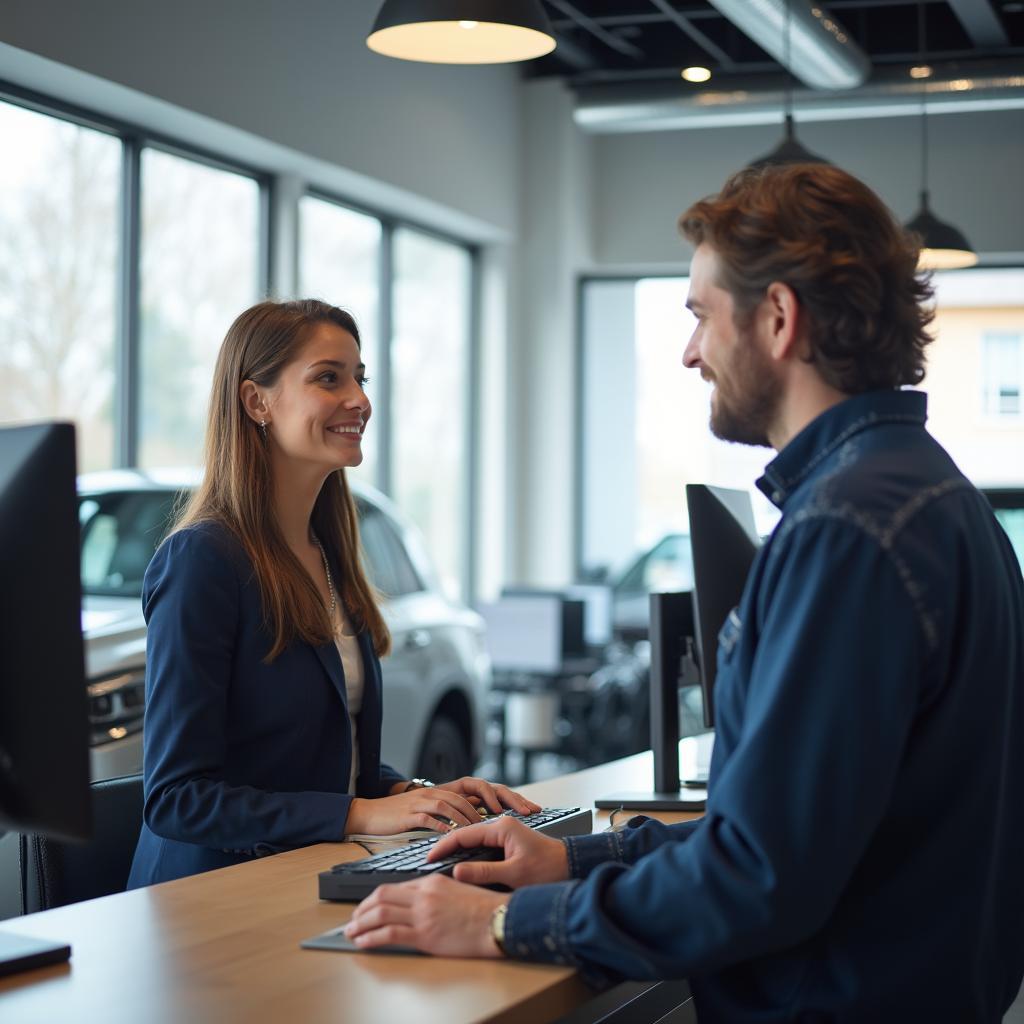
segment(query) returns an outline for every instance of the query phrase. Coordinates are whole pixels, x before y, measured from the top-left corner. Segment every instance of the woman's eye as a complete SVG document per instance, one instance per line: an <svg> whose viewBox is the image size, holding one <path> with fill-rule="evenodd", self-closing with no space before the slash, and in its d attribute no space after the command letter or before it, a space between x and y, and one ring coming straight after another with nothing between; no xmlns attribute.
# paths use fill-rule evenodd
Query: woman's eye
<svg viewBox="0 0 1024 1024"><path fill-rule="evenodd" d="M370 381L369 377L364 375L356 378L357 382L361 388L365 389Z"/></svg>
<svg viewBox="0 0 1024 1024"><path fill-rule="evenodd" d="M317 380L323 383L330 384L335 383L337 379L336 374L332 371L327 371L318 376Z"/></svg>

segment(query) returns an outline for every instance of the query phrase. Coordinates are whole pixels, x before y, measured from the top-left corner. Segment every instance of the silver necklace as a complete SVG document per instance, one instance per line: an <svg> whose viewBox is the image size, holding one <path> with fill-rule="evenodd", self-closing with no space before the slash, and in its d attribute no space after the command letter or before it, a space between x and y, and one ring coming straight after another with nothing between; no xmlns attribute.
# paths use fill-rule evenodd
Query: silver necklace
<svg viewBox="0 0 1024 1024"><path fill-rule="evenodd" d="M332 576L326 554L322 545L318 538L314 537L321 554L327 580L330 597L329 615L333 618L337 603L337 599Z"/></svg>

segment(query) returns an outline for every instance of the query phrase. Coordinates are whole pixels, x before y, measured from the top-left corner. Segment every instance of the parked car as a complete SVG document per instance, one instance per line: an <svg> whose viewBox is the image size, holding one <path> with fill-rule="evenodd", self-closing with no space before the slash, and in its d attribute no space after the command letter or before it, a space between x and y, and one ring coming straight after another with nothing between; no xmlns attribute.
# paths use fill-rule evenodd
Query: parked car
<svg viewBox="0 0 1024 1024"><path fill-rule="evenodd" d="M480 756L484 735L491 673L481 617L443 595L419 534L384 495L352 480L368 575L384 597L383 612L392 634L393 652L382 664L385 709L381 757L403 774L445 780L469 773ZM176 503L197 483L197 477L159 475L126 470L79 477L83 617L91 728L91 769L94 780L139 772L142 768L146 628L141 605L142 582L149 560L168 529Z"/></svg>
<svg viewBox="0 0 1024 1024"><path fill-rule="evenodd" d="M693 564L689 533L669 533L651 548L637 556L612 582L612 605L613 627L617 634L627 639L646 638L649 627L649 597L650 593L686 591L693 589Z"/></svg>

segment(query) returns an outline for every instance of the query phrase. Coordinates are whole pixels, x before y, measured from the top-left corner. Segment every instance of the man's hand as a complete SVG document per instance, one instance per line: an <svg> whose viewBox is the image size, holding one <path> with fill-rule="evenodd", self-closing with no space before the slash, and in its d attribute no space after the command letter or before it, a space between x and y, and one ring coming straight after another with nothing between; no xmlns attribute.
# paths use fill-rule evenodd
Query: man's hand
<svg viewBox="0 0 1024 1024"><path fill-rule="evenodd" d="M382 885L358 905L344 933L360 948L396 944L410 946L438 956L496 958L502 955L491 936L490 923L494 909L509 899L508 895L461 884L441 874L396 885Z"/></svg>
<svg viewBox="0 0 1024 1024"><path fill-rule="evenodd" d="M462 850L483 847L501 848L505 857L500 861L469 861L455 865L454 876L456 880L477 885L501 884L514 889L526 885L563 881L569 878L567 851L563 842L543 835L514 819L503 817L492 821L458 829L436 842L427 858L430 863Z"/></svg>

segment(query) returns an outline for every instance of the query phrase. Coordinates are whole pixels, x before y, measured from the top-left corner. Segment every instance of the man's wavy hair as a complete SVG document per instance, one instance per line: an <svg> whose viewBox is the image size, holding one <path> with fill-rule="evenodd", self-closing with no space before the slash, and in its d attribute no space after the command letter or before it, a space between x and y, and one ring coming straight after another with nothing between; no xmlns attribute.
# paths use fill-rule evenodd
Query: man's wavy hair
<svg viewBox="0 0 1024 1024"><path fill-rule="evenodd" d="M799 164L740 171L728 180L719 194L694 203L679 219L680 230L694 246L706 243L716 252L719 263L718 285L732 294L738 326L747 325L771 282L783 282L794 291L807 318L811 361L828 384L847 395L920 383L925 374L925 347L932 339L926 329L935 314L929 304L933 294L930 278L917 272L919 245L868 187L846 172L829 165Z"/></svg>

